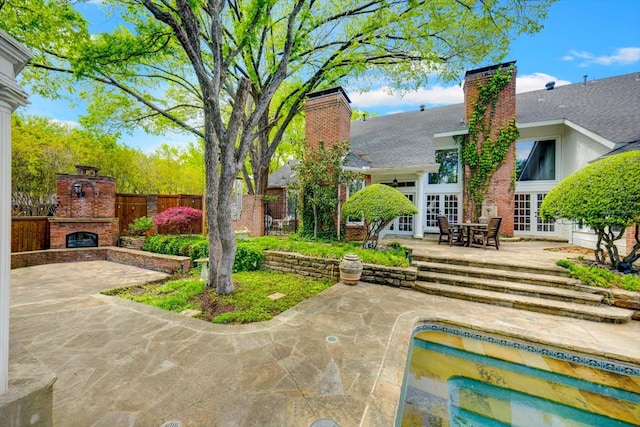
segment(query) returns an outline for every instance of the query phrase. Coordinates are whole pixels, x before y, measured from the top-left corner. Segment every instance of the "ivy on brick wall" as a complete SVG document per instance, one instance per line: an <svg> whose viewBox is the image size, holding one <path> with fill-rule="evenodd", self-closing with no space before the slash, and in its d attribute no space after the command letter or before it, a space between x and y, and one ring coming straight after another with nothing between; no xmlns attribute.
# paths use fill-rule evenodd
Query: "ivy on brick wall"
<svg viewBox="0 0 640 427"><path fill-rule="evenodd" d="M468 134L454 137L461 146L461 161L464 166L469 166L469 174L466 185L473 204L474 218L480 217L485 194L493 175L506 159L511 144L520 136L514 119L506 125L497 129L493 138L492 132L497 102L501 93L512 80L514 67L511 65L503 71L500 67L487 82L478 85L478 95L477 100L473 105L474 109L469 119ZM512 187L515 182L512 178Z"/></svg>

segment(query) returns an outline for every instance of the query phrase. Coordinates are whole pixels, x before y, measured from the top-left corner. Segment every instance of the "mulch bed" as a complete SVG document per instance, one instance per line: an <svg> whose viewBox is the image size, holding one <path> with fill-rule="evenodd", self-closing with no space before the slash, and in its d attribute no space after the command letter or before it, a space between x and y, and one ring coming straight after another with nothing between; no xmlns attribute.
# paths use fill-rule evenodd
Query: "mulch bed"
<svg viewBox="0 0 640 427"><path fill-rule="evenodd" d="M215 294L215 290L206 290L197 297L200 308L202 314L198 316L200 318L204 320L210 321L214 318L219 315L227 312L231 312L235 311L235 306L231 304L227 304L216 301L212 298L212 293Z"/></svg>

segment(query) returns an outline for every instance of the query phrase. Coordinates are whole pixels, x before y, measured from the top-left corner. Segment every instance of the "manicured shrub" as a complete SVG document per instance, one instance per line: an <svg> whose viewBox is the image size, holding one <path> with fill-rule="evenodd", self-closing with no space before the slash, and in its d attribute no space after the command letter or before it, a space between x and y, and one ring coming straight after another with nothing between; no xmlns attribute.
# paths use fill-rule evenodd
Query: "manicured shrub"
<svg viewBox="0 0 640 427"><path fill-rule="evenodd" d="M418 212L416 207L399 191L389 186L382 184L373 184L357 192L349 198L342 208L342 212L345 217L359 218L363 218L367 227L367 233L363 242L363 247L369 243L375 248L378 244L379 232L397 217L405 215L411 215Z"/></svg>
<svg viewBox="0 0 640 427"><path fill-rule="evenodd" d="M193 226L202 220L202 211L200 210L189 207L178 206L176 207L169 208L159 213L154 217L153 222L156 226L164 228L164 232L180 234L191 233L193 229Z"/></svg>
<svg viewBox="0 0 640 427"><path fill-rule="evenodd" d="M563 180L548 193L540 208L540 214L544 220L563 218L578 222L592 227L598 237L595 252L596 260L601 263L605 263L603 244L613 266L618 266L620 259L615 241L623 237L625 228L635 224L640 224L640 150L616 155L599 160L575 172ZM631 253L622 261L629 266L640 257L640 242L637 241Z"/></svg>
<svg viewBox="0 0 640 427"><path fill-rule="evenodd" d="M204 236L198 235L153 235L148 237L143 247L144 250L156 253L170 255L188 256L193 259L197 259L208 256L208 241Z"/></svg>
<svg viewBox="0 0 640 427"><path fill-rule="evenodd" d="M250 241L242 241L237 243L236 252L233 268L233 272L252 271L258 270L261 266L264 257L264 253L260 246Z"/></svg>
<svg viewBox="0 0 640 427"><path fill-rule="evenodd" d="M195 260L196 259L207 258L209 254L209 247L208 240L204 239L196 242L191 245L190 250L190 257Z"/></svg>

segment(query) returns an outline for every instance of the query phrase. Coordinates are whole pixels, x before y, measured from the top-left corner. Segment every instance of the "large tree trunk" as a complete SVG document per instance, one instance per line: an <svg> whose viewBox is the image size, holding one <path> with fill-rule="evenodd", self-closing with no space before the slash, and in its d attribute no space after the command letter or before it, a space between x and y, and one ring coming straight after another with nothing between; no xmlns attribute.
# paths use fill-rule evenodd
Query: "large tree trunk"
<svg viewBox="0 0 640 427"><path fill-rule="evenodd" d="M235 179L235 174L231 174L229 170L223 166L223 177L220 188L221 190L218 201L218 210L220 213L218 216L218 221L219 237L222 249L221 260L219 267L218 274L217 293L221 295L228 294L234 292L234 288L231 275L235 258L236 250L235 233L233 227L231 216L231 200L232 184Z"/></svg>

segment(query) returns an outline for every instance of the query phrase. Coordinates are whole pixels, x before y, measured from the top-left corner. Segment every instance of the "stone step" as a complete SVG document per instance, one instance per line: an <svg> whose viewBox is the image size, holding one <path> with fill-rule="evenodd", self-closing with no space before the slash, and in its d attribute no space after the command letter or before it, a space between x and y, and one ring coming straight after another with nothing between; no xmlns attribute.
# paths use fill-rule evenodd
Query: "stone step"
<svg viewBox="0 0 640 427"><path fill-rule="evenodd" d="M551 299L589 305L600 305L605 297L594 293L589 293L578 290L554 287L550 284L544 285L537 285L526 283L513 282L508 280L502 280L482 278L440 273L419 271L418 274L418 281L425 282L450 285L460 288L464 287L478 289L482 289L502 293Z"/></svg>
<svg viewBox="0 0 640 427"><path fill-rule="evenodd" d="M630 321L634 311L608 306L593 306L555 300L520 295L516 295L480 289L470 288L444 284L421 282L416 282L415 289L424 293L465 300L549 314L594 321L616 323L626 323Z"/></svg>
<svg viewBox="0 0 640 427"><path fill-rule="evenodd" d="M510 262L506 264L500 261L499 254L496 257L496 261L491 261L463 258L453 258L449 256L441 255L428 255L415 253L413 256L413 263L422 262L427 262L445 264L449 264L457 266L466 266L524 273L539 274L564 277L569 277L567 269L554 265L544 266L533 266L525 262Z"/></svg>
<svg viewBox="0 0 640 427"><path fill-rule="evenodd" d="M496 280L501 280L510 282L525 283L535 285L555 287L574 290L579 289L589 292L589 287L582 287L578 280L568 277L535 272L512 271L505 268L496 268L482 267L470 265L459 265L450 263L415 261L414 264L417 268L419 277L427 278L432 273L437 273Z"/></svg>

